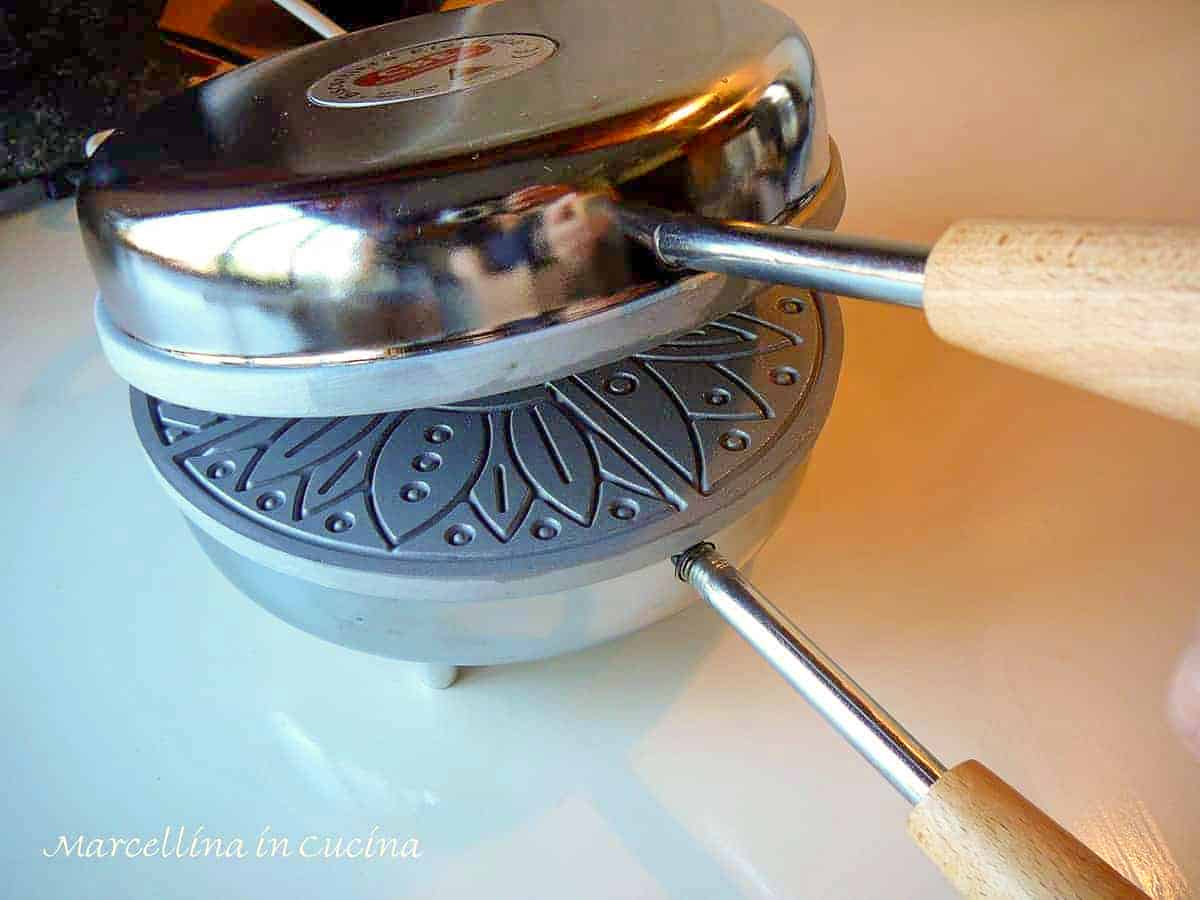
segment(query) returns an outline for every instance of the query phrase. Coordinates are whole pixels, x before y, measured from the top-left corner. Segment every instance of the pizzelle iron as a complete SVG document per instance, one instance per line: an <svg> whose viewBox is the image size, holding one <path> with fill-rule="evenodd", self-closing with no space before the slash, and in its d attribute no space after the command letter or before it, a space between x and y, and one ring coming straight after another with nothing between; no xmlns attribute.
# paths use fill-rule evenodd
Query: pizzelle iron
<svg viewBox="0 0 1200 900"><path fill-rule="evenodd" d="M447 683L455 666L561 653L644 626L681 606L668 561L916 806L910 823L915 839L965 894L1134 896L1136 889L977 762L946 770L704 541L712 536L747 558L775 525L833 398L842 338L834 293L923 307L937 333L956 343L1186 421L1200 422L1200 229L1181 227L989 222L955 225L933 250L830 234L845 201L840 159L828 136L816 67L805 37L785 15L752 0L562 2L507 1L360 31L251 64L166 102L101 145L78 203L85 241L100 287L95 319L109 361L133 386L134 421L153 465L216 564L252 597L295 625L357 649L434 663ZM784 283L804 289L795 297L764 286Z"/></svg>

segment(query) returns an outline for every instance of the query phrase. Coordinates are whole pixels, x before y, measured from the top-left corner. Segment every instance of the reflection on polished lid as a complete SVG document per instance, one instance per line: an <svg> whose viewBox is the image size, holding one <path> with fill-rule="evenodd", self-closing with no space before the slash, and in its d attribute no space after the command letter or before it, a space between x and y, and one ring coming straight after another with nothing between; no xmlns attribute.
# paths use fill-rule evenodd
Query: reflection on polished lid
<svg viewBox="0 0 1200 900"><path fill-rule="evenodd" d="M610 211L613 200L751 221L796 219L831 228L842 203L810 48L793 23L769 6L744 0L507 2L411 19L325 41L260 61L170 99L109 139L97 153L79 200L80 220L113 338L104 343L118 369L140 388L192 405L254 413L254 392L281 393L270 372L310 368L352 394L339 408L366 411L455 401L490 392L488 387L424 363L369 389L346 370L470 347L511 376L504 390L539 382L569 369L572 347L543 354L541 341L576 341L580 367L637 352L744 303L747 284L664 270L622 232ZM294 411L285 397L271 405L303 416L326 411L310 396L297 396ZM221 378L191 378L195 366L221 368ZM678 307L665 321L657 309L668 302Z"/></svg>

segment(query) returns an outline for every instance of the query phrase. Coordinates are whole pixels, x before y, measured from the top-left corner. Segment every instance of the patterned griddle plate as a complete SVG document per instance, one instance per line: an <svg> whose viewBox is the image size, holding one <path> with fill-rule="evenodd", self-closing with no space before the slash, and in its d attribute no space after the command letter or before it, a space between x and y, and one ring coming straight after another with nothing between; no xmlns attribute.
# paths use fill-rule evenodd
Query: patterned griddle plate
<svg viewBox="0 0 1200 900"><path fill-rule="evenodd" d="M537 387L452 406L366 416L288 419L239 417L181 407L132 391L132 410L143 445L161 475L188 505L240 533L291 554L339 566L424 575L451 567L456 575L495 569L545 571L623 552L714 516L766 481L784 475L800 462L829 410L840 353L840 332L834 300L767 292L746 308L654 350Z"/></svg>

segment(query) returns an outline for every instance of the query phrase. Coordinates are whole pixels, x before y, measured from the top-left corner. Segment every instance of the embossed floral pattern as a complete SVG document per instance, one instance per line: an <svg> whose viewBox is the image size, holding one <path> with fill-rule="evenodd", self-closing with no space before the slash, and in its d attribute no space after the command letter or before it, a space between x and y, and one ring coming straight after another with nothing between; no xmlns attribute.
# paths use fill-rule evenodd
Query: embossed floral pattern
<svg viewBox="0 0 1200 900"><path fill-rule="evenodd" d="M135 415L147 416L158 443L146 445L158 465L177 467L193 484L255 525L335 549L388 557L443 558L545 550L588 541L670 517L719 492L730 475L751 462L794 419L821 361L819 315L810 299L763 297L751 306L652 351L533 388L452 406L366 416L300 419L231 417L170 404L134 392Z"/></svg>

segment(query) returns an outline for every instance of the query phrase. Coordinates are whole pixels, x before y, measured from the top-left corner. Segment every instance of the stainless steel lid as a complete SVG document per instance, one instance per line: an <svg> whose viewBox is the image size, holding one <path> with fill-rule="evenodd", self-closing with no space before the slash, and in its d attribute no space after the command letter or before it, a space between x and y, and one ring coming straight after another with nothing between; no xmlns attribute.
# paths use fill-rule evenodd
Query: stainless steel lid
<svg viewBox="0 0 1200 900"><path fill-rule="evenodd" d="M610 201L763 222L789 220L832 228L842 208L841 180L829 144L811 50L790 19L754 0L507 1L411 19L309 46L252 64L169 100L102 144L79 200L80 221L101 291L96 317L106 352L118 371L137 387L175 402L238 414L304 416L365 413L453 402L535 384L647 349L743 304L751 286L739 279L664 271L617 227Z"/></svg>

